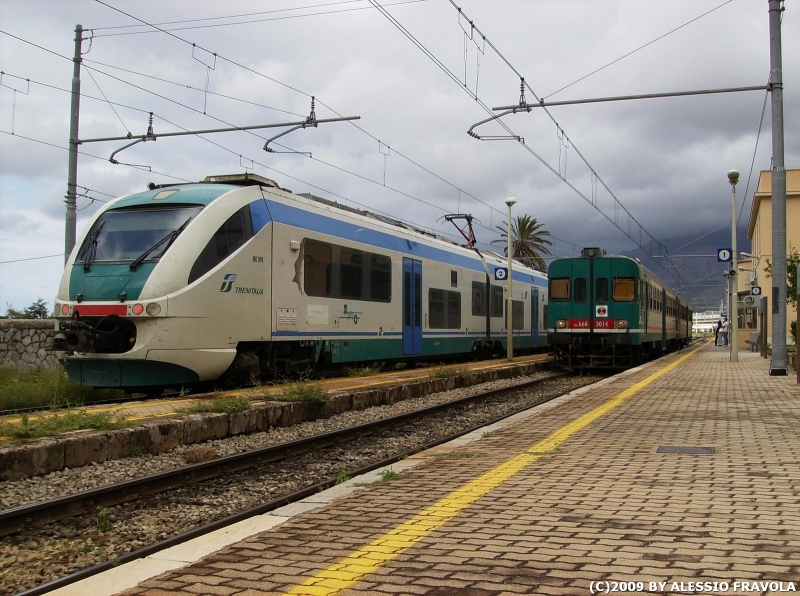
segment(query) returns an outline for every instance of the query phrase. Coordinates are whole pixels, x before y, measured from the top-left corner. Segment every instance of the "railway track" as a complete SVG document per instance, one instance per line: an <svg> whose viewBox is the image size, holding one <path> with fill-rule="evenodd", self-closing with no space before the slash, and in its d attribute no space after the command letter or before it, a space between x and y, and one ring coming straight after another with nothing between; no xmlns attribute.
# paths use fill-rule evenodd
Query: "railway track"
<svg viewBox="0 0 800 596"><path fill-rule="evenodd" d="M459 412L486 406L490 402L502 405L508 402L509 395L542 394L498 415L473 420L453 432L433 436L384 457L359 459L359 466L348 475L356 476L391 463L403 457L449 440L535 405L544 403L578 386L587 384L588 380L564 379L562 374L509 387L492 390L368 423L283 444L234 455L64 497L0 512L0 532L5 535L18 532L34 542L37 532L48 532L45 523L69 518L78 520L123 503L129 503L124 507L142 508L163 506L170 500L165 495L178 493L176 500L182 502L199 502L238 483L237 477L257 476L258 468L271 468L270 474L297 465L326 459L317 455L332 451L370 452L372 444L389 437L390 441L438 417L455 418ZM272 499L164 538L153 543L142 545L107 561L24 592L26 596L42 593L103 571L121 563L142 557L252 516L261 514L315 493L336 483L336 471L343 467L335 467L303 474L304 484L286 492L280 492ZM555 390L542 388L559 380L561 385Z"/></svg>

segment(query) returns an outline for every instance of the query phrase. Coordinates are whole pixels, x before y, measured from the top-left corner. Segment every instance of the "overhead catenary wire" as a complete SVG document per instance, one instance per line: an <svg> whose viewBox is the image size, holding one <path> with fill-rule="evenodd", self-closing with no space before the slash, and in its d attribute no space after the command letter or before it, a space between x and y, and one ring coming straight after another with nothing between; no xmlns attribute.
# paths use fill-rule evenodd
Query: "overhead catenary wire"
<svg viewBox="0 0 800 596"><path fill-rule="evenodd" d="M184 43L193 47L197 47L207 52L212 53L219 59L230 63L238 67L243 69L256 75L264 78L308 97L311 97L311 95L290 85L289 85L278 80L263 74L222 55L216 52L212 52L205 48L194 43L184 39L166 30L162 29L143 20L126 12L121 10L106 3L101 0L95 0L95 1L116 11L149 26L153 27L158 30ZM421 168L427 172L435 176L439 179L446 182L444 179L439 176L434 174L429 170L411 160L393 148L392 148L394 152ZM502 215L502 211L496 209L486 204L485 202L481 201L472 195L464 191L464 193L477 201L493 210ZM326 162L320 162L332 167L336 167L336 168L359 177L372 182L376 182L361 176L353 173L333 165ZM323 106L332 111L335 115L341 116L337 111L327 106L323 101L317 100L318 104ZM356 125L357 128L375 140L379 140L372 135L368 133L361 127ZM182 106L197 112L200 113L199 110L183 105L178 102L174 102ZM138 88L138 86L123 80L122 81L132 85ZM485 228L493 233L496 232L490 228ZM483 108L490 112L487 105ZM463 190L458 187L449 183L455 188L459 188L459 190ZM217 118L214 118L221 122L225 122ZM106 73L102 73L108 76L113 76ZM401 193L407 196L411 196L406 193ZM566 241L562 241L568 244L573 244ZM420 199L416 199L424 203L426 202L420 200ZM318 159L313 157L310 159ZM161 97L163 97L158 94L155 94ZM97 70L97 72L103 72L101 71ZM173 99L168 101L174 101ZM545 162L542 160L543 164Z"/></svg>
<svg viewBox="0 0 800 596"><path fill-rule="evenodd" d="M656 38L595 70L589 73L551 93L542 97L542 101L584 80L622 60L687 26L734 1L732 0L726 0L726 1L712 9Z"/></svg>
<svg viewBox="0 0 800 596"><path fill-rule="evenodd" d="M465 191L459 187L451 183L432 171L413 160L399 151L393 148L393 152L414 165L422 169L431 175L451 186L460 190L464 194L472 198L478 202L488 207L491 211L495 211L499 213L503 213L483 201L482 201L473 195ZM302 94L307 96L311 96L310 95L302 91L266 75L265 75L238 63L223 56L218 56L222 59L234 65L244 69L250 72L294 91ZM94 69L94 71L105 75L127 84L131 85L140 89L146 92L151 93L167 101L170 101L180 106L193 111L200 113L200 111L180 103L167 97L148 90L142 87L135 85L134 84L104 72L98 69ZM72 61L72 59L52 51L44 47L34 43L23 39L8 33L4 31L0 31L0 32L5 33L10 36L23 42L38 48L49 53L53 54L66 60ZM96 0L100 3L108 7L123 13L145 24L145 22L141 20L115 8L103 2L99 2L99 0ZM553 237L553 239L563 243L573 248L573 253L576 245L568 241ZM153 172L153 173L173 178L173 179L182 180L188 182L190 181L158 172ZM356 127L362 132L374 139L377 139L361 127ZM186 41L179 37L172 34L168 34L183 42L192 45L191 42ZM125 107L146 113L148 110L141 109L137 108L132 108L129 106L123 106ZM78 152L81 154L90 156L98 159L102 159L102 158L83 152ZM479 224L483 228L493 233L496 232L489 227L483 226ZM341 168L337 168L348 173L361 177L360 175L350 172ZM39 142L43 142L27 137L20 137ZM322 102L318 102L322 105L329 109L332 109ZM44 143L52 146L64 149L64 148L48 143ZM407 194L408 193L403 193L405 195L418 200L417 198ZM338 167L331 164L327 164L326 162L321 162L332 167ZM297 179L287 174L281 173L281 175L285 175L291 178ZM329 191L325 191L334 196L338 196L336 194ZM135 167L130 164L123 164L129 167ZM60 89L56 87L43 84L52 88ZM87 69L92 68L85 65L82 66ZM98 98L91 98L100 101L105 101ZM488 246L491 246L487 243L479 243ZM332 111L338 115L339 114L335 110L330 110ZM348 198L340 197L347 201ZM262 164L258 164L263 167L267 167ZM318 188L312 184L309 185L313 187ZM388 214L385 214L391 217L395 217ZM62 91L71 92L72 91L67 90ZM118 104L118 103L114 105L125 105L123 104ZM355 203L355 201L350 200L350 201ZM164 31L165 34L169 32ZM108 65L113 68L115 67ZM223 122L225 121L219 120Z"/></svg>
<svg viewBox="0 0 800 596"><path fill-rule="evenodd" d="M338 14L366 10L373 7L362 7L350 8L313 13L258 19L228 23L221 23L205 25L200 25L184 27L176 27L164 29L164 31L180 31L223 27L241 25L300 18L333 14ZM124 32L95 35L96 38L133 35L154 33L154 31L136 31L134 32ZM427 1L425 0L403 0L401 1L388 4L388 6L394 6L417 3ZM238 18L236 17L215 17L216 19L231 18ZM158 23L159 26L173 24L171 23ZM282 9L285 10L301 10L301 8L296 9ZM104 28L93 28L93 30L100 30ZM354 2L363 0L350 0ZM211 20L209 19L199 19L202 20Z"/></svg>
<svg viewBox="0 0 800 596"><path fill-rule="evenodd" d="M148 93L150 93L160 98L170 102L174 103L179 106L185 108L198 113L202 113L201 111L176 101L170 98L154 92L145 88L120 78L116 77L115 76L98 69L93 69L89 66L83 65L85 70L93 70L98 73L109 77L118 81L129 85ZM332 167L365 180L375 183L372 180L358 174L349 171L345 169L323 161L316 158L312 158L327 166ZM412 195L403 192L393 188L394 187L386 186L391 190L393 190L409 198L420 201L428 205L441 210L441 211L446 212L446 210L440 208L430 203L423 201ZM290 178L295 179L311 186L327 192L333 196L340 196L332 192L321 188L307 182L302 181L290 175L280 172L281 175L286 176ZM41 143L66 150L69 148L64 148L54 144L38 140L23 136L17 135L25 139ZM27 41L20 38L16 38L45 51L52 53L60 57L67 58L38 45ZM170 177L174 179L179 180L186 182L191 182L191 181L177 177L171 176L161 173L153 171L153 173ZM81 151L80 150L79 154L88 156L99 159L103 159L103 158ZM230 124L223 120L214 117L208 114L203 114L203 115L223 123ZM341 197L343 200L352 202L355 204L360 204L345 197ZM71 93L71 91L62 89L48 85L46 86L61 90L66 92ZM226 151L233 152L232 150L225 148L220 145L216 143L211 143L225 149ZM147 110L140 109L136 108L130 108L145 113L147 113ZM389 217L396 217L390 214L381 212L380 213ZM131 164L119 164L121 165L125 165L128 167L137 167ZM259 165L268 169L272 169L265 165L259 163ZM419 224L413 224L416 226L425 229L427 229ZM100 101L107 101L107 99L102 100L98 98L91 98ZM155 116L167 122L172 123L166 120L157 115ZM484 244L489 248L489 243L480 243ZM255 135L262 139L265 138L259 135ZM249 160L254 163L258 163L253 160ZM116 105L122 105L121 103ZM1 133L6 131L0 131ZM82 96L85 94L81 94ZM454 236L450 236L454 238Z"/></svg>
<svg viewBox="0 0 800 596"><path fill-rule="evenodd" d="M613 220L571 183L525 143L521 136L516 134L503 122L495 118L489 107L485 104L467 87L461 83L458 77L445 65L424 45L375 0L369 0L380 12L430 59L454 82L488 113L493 116L493 120L507 131L512 139L516 139L518 143L579 196L595 208L598 213L613 225L622 231L644 251L644 246L629 233L619 226L617 218ZM525 87L529 89L534 96L538 98L530 85L524 82L524 78L474 24L474 22L468 19L471 27L480 35L482 39L521 80ZM649 237L651 241L656 243L664 254L667 254L666 247L644 228L621 203L602 179L598 175L598 180L613 198L616 205L621 206L630 219L634 221ZM681 275L672 268L667 268L659 263L679 284L686 285ZM581 159L596 176L595 171L570 139L571 145ZM451 0L453 7L457 9L460 15L465 13ZM545 111L554 123L558 124L545 108Z"/></svg>

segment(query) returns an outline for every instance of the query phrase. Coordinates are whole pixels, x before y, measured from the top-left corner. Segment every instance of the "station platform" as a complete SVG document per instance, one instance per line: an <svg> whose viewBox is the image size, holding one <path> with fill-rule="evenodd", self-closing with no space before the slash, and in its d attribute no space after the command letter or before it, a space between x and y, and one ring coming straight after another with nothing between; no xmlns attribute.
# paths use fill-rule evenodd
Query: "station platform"
<svg viewBox="0 0 800 596"><path fill-rule="evenodd" d="M737 363L729 362L729 351L706 344L690 348L572 393L483 430L394 464L391 473L356 478L302 501L52 592L61 596L76 594L145 596L214 594L227 596L400 594L485 596L523 594L774 594L800 590L800 393L793 377L769 377L768 362L755 353L741 352Z"/></svg>

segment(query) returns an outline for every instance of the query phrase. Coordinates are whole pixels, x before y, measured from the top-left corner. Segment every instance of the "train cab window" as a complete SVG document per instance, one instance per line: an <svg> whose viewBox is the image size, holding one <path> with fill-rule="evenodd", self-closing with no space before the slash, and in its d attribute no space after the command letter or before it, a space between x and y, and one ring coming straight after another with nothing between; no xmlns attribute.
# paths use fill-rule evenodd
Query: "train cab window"
<svg viewBox="0 0 800 596"><path fill-rule="evenodd" d="M504 301L503 292L503 287L492 285L491 290L490 317L503 317L503 305Z"/></svg>
<svg viewBox="0 0 800 596"><path fill-rule="evenodd" d="M187 283L191 283L202 276L224 260L239 248L253 236L253 226L250 206L248 205L236 212L220 227L202 251L193 265Z"/></svg>
<svg viewBox="0 0 800 596"><path fill-rule="evenodd" d="M601 303L607 303L609 295L608 288L608 278L596 278L596 284L595 301Z"/></svg>
<svg viewBox="0 0 800 596"><path fill-rule="evenodd" d="M586 278L575 278L574 283L574 301L577 303L586 303Z"/></svg>
<svg viewBox="0 0 800 596"><path fill-rule="evenodd" d="M311 240L305 240L304 245L304 289L306 294L310 296L331 296L332 264L332 246Z"/></svg>
<svg viewBox="0 0 800 596"><path fill-rule="evenodd" d="M614 301L623 302L630 302L635 300L635 288L636 286L635 279L631 278L614 278L612 286L612 297Z"/></svg>
<svg viewBox="0 0 800 596"><path fill-rule="evenodd" d="M431 288L429 291L429 327L432 329L459 329L461 326L461 294L457 292Z"/></svg>
<svg viewBox="0 0 800 596"><path fill-rule="evenodd" d="M350 298L361 299L363 294L362 290L363 268L363 255L361 251L348 248L340 247L340 296L344 298Z"/></svg>
<svg viewBox="0 0 800 596"><path fill-rule="evenodd" d="M480 282L472 281L472 316L483 316L486 314L485 297L486 284Z"/></svg>
<svg viewBox="0 0 800 596"><path fill-rule="evenodd" d="M570 280L567 278L561 278L557 279L551 279L549 282L549 293L550 301L557 302L564 302L570 300Z"/></svg>

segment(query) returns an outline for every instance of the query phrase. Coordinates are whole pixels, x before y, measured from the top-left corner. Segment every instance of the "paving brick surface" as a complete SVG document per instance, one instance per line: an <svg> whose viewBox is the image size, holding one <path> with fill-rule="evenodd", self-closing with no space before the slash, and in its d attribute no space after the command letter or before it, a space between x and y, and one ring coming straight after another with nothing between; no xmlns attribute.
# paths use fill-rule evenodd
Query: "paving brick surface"
<svg viewBox="0 0 800 596"><path fill-rule="evenodd" d="M644 582L642 593L686 593L686 581L730 582L727 593L767 594L769 590L733 590L733 581L791 582L800 591L800 393L793 377L769 377L767 360L743 351L735 364L724 349L707 346L512 477L378 570L341 592L346 596L396 594L491 596L518 594L589 594L591 581ZM341 497L324 508L305 513L284 524L125 592L126 596L156 596L168 585L171 594L278 595L349 555L482 474L526 450L555 431L682 356L684 351L625 375L458 449L457 455L439 455L402 474L400 479ZM715 447L712 455L657 453L659 446ZM649 592L649 582L667 582L664 591ZM672 583L683 581L684 591L671 590Z"/></svg>

